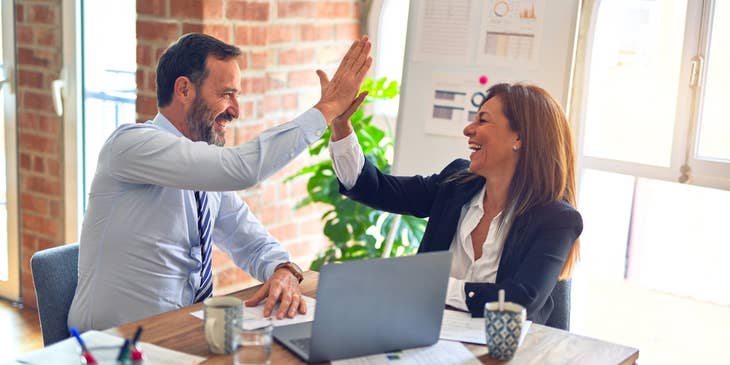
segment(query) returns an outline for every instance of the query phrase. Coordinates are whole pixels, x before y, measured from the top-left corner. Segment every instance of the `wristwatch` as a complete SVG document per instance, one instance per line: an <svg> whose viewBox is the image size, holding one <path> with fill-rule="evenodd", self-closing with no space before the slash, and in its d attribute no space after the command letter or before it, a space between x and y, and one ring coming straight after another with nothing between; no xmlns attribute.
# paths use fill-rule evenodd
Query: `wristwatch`
<svg viewBox="0 0 730 365"><path fill-rule="evenodd" d="M304 278L303 276L303 272L299 266L293 262L289 261L290 262L285 262L281 263L276 266L274 271L278 270L283 268L288 270L297 278L298 282L302 282Z"/></svg>

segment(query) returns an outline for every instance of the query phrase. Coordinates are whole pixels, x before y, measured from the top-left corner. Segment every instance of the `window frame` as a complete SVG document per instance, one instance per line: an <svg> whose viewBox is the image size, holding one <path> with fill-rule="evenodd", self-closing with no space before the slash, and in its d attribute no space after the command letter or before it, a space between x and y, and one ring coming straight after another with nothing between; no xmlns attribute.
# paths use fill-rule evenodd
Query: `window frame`
<svg viewBox="0 0 730 365"><path fill-rule="evenodd" d="M576 146L578 150L578 172L586 168L635 176L730 190L730 164L719 162L696 159L699 108L706 72L705 67L700 67L700 82L695 86L689 85L692 74L692 61L695 56L704 56L709 45L707 24L712 15L711 11L714 0L688 0L678 85L670 164L666 167L584 155L585 132L586 128L586 108L588 97L588 75L591 70L591 56L597 25L598 16L604 0L586 0L584 4L580 22L578 38L578 48L571 102L569 110L576 138ZM690 175L682 176L688 165Z"/></svg>
<svg viewBox="0 0 730 365"><path fill-rule="evenodd" d="M697 83L693 88L694 94L692 101L692 122L688 137L689 141L687 148L687 161L691 168L692 178L700 185L730 190L730 161L724 162L707 159L699 158L700 130L705 87L708 78L706 64L710 46L712 26L716 0L704 0L697 44L696 58L700 61Z"/></svg>
<svg viewBox="0 0 730 365"><path fill-rule="evenodd" d="M62 7L62 48L63 68L59 79L63 82L63 138L64 142L63 153L64 197L64 242L77 242L79 238L80 227L83 219L83 174L81 155L79 151L82 147L82 142L80 123L78 118L82 116L81 73L81 0L63 0Z"/></svg>
<svg viewBox="0 0 730 365"><path fill-rule="evenodd" d="M21 300L21 262L19 231L19 202L18 179L17 117L16 94L17 96L16 74L17 70L15 44L15 7L13 1L3 1L0 10L0 16L2 16L2 34L3 60L0 60L4 67L4 71L7 82L0 89L0 95L4 100L4 110L0 110L4 115L5 150L4 150L6 162L5 171L6 178L7 246L8 280L0 283L0 297L16 302Z"/></svg>

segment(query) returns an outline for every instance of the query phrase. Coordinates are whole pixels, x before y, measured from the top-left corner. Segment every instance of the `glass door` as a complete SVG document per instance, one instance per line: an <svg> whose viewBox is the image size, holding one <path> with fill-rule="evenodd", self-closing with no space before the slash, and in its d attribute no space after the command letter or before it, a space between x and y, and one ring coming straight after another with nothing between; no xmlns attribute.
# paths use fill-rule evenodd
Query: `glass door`
<svg viewBox="0 0 730 365"><path fill-rule="evenodd" d="M14 301L18 301L20 296L19 269L18 230L17 167L16 124L15 111L16 107L14 78L15 72L14 31L14 7L12 1L3 1L0 10L0 123L2 127L0 131L0 297Z"/></svg>
<svg viewBox="0 0 730 365"><path fill-rule="evenodd" d="M81 0L82 36L82 82L83 116L81 120L80 132L83 143L79 149L82 171L80 184L82 188L82 210L85 211L91 182L95 172L99 152L107 138L120 124L135 123L136 87L136 0L117 0L112 2L103 0ZM106 32L105 29L115 29L115 32Z"/></svg>
<svg viewBox="0 0 730 365"><path fill-rule="evenodd" d="M98 154L105 140L116 127L124 123L135 123L136 83L136 2L132 0L106 1L102 0L64 0L63 5L64 74L61 80L64 86L64 164L66 208L66 242L77 241L92 179L95 171ZM110 33L108 29L116 30Z"/></svg>

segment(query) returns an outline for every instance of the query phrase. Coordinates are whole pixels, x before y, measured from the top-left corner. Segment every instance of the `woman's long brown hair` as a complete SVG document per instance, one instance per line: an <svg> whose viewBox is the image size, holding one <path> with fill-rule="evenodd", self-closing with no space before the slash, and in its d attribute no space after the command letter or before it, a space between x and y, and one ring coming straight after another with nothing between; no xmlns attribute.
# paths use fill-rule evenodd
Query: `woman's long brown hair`
<svg viewBox="0 0 730 365"><path fill-rule="evenodd" d="M501 83L488 88L484 102L494 97L498 97L502 103L502 109L509 122L510 128L518 134L521 141L520 156L508 191L507 216L518 217L534 207L564 200L576 208L575 165L575 155L571 129L566 116L561 106L546 90L534 85ZM570 251L560 274L560 280L569 278L579 258L580 241L576 240Z"/></svg>

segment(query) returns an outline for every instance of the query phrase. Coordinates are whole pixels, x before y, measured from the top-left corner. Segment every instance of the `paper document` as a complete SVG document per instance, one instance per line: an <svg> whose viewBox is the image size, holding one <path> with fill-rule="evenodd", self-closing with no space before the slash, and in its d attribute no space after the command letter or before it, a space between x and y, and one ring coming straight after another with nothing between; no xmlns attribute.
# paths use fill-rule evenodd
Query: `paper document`
<svg viewBox="0 0 730 365"><path fill-rule="evenodd" d="M243 325L244 329L253 329L262 327L270 323L274 326L280 326L313 321L316 303L316 299L306 296L302 296L302 298L305 302L307 307L307 313L303 315L302 314L298 314L293 318L276 319L275 315L278 309L278 303L272 312L272 316L264 317L263 313L265 300L255 307L246 307L244 303L243 315L244 323ZM200 319L204 319L203 309L198 311L191 312L192 315Z"/></svg>
<svg viewBox="0 0 730 365"><path fill-rule="evenodd" d="M80 347L75 339L72 337L42 349L19 356L16 360L18 364L41 365L53 364L56 365L76 365L80 364ZM198 364L205 360L205 357L196 356L172 350L144 342L139 342L138 346L143 353L145 365L155 365L176 364L189 365ZM112 346L121 347L124 341L123 338L97 331L89 331L80 335L93 355L93 348L97 347Z"/></svg>
<svg viewBox="0 0 730 365"><path fill-rule="evenodd" d="M492 65L501 65L515 67L515 62L522 62L529 63L533 66L539 66L538 56L542 41L543 26L547 1L543 0L494 0L482 2L482 20L479 28L479 38L476 56L476 62Z"/></svg>
<svg viewBox="0 0 730 365"><path fill-rule="evenodd" d="M373 355L343 360L332 361L332 365L375 365L382 364L415 365L447 365L451 364L468 365L478 365L482 363L461 343L442 340L431 346L412 349L397 352Z"/></svg>
<svg viewBox="0 0 730 365"><path fill-rule="evenodd" d="M419 61L448 60L460 64L466 62L470 54L471 36L470 30L471 22L471 0L426 0L417 3L419 13L417 19L416 45L412 60Z"/></svg>
<svg viewBox="0 0 730 365"><path fill-rule="evenodd" d="M484 318L472 318L470 313L451 310L444 310L442 325L440 336L441 340L450 340L485 345L486 343ZM532 322L526 320L523 324L519 344L522 343L527 333Z"/></svg>

